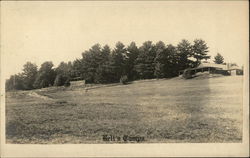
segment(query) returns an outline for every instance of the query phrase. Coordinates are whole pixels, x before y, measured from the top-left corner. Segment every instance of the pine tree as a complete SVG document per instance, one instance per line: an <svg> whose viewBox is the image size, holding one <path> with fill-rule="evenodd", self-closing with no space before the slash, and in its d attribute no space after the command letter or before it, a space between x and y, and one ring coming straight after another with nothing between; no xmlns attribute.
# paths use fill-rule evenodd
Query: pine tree
<svg viewBox="0 0 250 158"><path fill-rule="evenodd" d="M224 59L222 55L220 53L216 53L218 54L214 57L214 62L217 64L223 64L224 63Z"/></svg>
<svg viewBox="0 0 250 158"><path fill-rule="evenodd" d="M204 60L210 59L210 56L207 55L208 51L208 49L207 45L204 40L200 39L196 39L195 41L194 39L194 43L192 47L193 55L193 57L197 60L195 61L193 66L195 67L199 65L201 62L201 60L206 59Z"/></svg>
<svg viewBox="0 0 250 158"><path fill-rule="evenodd" d="M167 46L167 47L165 51L166 51L166 57L167 57L165 62L166 62L164 69L165 75L167 77L172 77L177 76L179 72L178 65L179 64L177 51L176 47L170 44L168 45Z"/></svg>
<svg viewBox="0 0 250 158"><path fill-rule="evenodd" d="M109 46L107 45L106 45L102 48L101 53L101 59L103 60L101 60L97 69L97 75L95 76L96 78L95 77L95 82L100 83L108 83L113 82L114 79L113 78L114 76L111 70L110 62L111 58L111 50Z"/></svg>
<svg viewBox="0 0 250 158"><path fill-rule="evenodd" d="M114 74L114 80L115 82L119 82L120 78L124 75L127 75L125 69L127 57L127 51L125 47L125 45L120 42L118 42L117 41L116 46L112 53L111 58L111 64L112 70Z"/></svg>
<svg viewBox="0 0 250 158"><path fill-rule="evenodd" d="M153 45L151 41L147 41L143 43L143 44L139 49L139 53L138 57L136 61L136 70L141 80L142 79L150 79L154 78L154 74L155 66L154 61L156 54L155 50L155 46Z"/></svg>
<svg viewBox="0 0 250 158"><path fill-rule="evenodd" d="M23 83L24 89L29 90L34 88L33 85L35 81L37 73L37 65L30 62L28 62L23 66L23 68L24 66L22 75L23 77Z"/></svg>
<svg viewBox="0 0 250 158"><path fill-rule="evenodd" d="M189 58L193 56L192 47L188 40L183 39L177 46L178 55L177 59L178 57L178 68L179 70L183 70L192 66L193 65L193 61L189 59Z"/></svg>
<svg viewBox="0 0 250 158"><path fill-rule="evenodd" d="M135 63L139 53L139 50L135 43L136 42L131 42L129 46L127 48L127 57L128 57L126 61L126 74L128 74L128 80L133 80L137 79L138 75L137 77L137 73L135 69Z"/></svg>
<svg viewBox="0 0 250 158"><path fill-rule="evenodd" d="M82 78L83 80L84 72L84 63L83 59L75 59L73 62L70 72L70 77L73 79L78 78Z"/></svg>
<svg viewBox="0 0 250 158"><path fill-rule="evenodd" d="M25 89L23 81L23 77L21 73L13 75L11 75L9 79L6 81L5 86L7 87L5 87L7 91L14 90L23 90Z"/></svg>
<svg viewBox="0 0 250 158"><path fill-rule="evenodd" d="M82 59L83 63L82 66L83 72L83 76L87 83L98 83L98 81L96 79L98 75L97 73L97 69L102 60L101 55L101 48L100 44L96 44L89 49L89 50L82 53Z"/></svg>
<svg viewBox="0 0 250 158"><path fill-rule="evenodd" d="M166 74L164 70L164 68L167 63L167 59L166 48L165 44L161 41L157 42L159 43L156 43L155 49L156 53L156 56L154 61L155 65L155 69L154 74L156 77L157 78L162 78L166 76L165 74Z"/></svg>
<svg viewBox="0 0 250 158"><path fill-rule="evenodd" d="M51 62L44 62L41 66L37 74L36 81L35 79L34 86L36 88L42 88L46 87L51 86L54 84L54 79L55 81L56 74L53 68L53 63Z"/></svg>

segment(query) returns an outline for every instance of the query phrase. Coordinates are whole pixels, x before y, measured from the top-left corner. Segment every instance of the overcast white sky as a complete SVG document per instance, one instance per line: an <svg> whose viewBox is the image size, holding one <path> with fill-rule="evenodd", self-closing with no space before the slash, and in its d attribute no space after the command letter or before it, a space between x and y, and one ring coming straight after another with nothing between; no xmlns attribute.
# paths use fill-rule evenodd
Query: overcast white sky
<svg viewBox="0 0 250 158"><path fill-rule="evenodd" d="M56 66L62 61L72 61L77 58L80 58L83 51L89 49L93 44L98 43L102 45L107 44L113 47L118 40L127 45L134 40L139 47L144 41L150 40L154 42L161 40L167 44L172 44L176 45L182 39L186 39L191 42L196 38L201 38L206 41L210 51L209 54L213 56L218 52L222 54L227 62L236 62L241 65L246 61L248 53L248 1L226 1L222 2L214 1L210 2L204 1L192 1L166 2L161 1L155 2L150 1L138 2L121 2L107 1L91 2L77 1L71 2L67 1L33 2L26 1L18 2L1 2L1 52L2 68L4 68L4 76L8 77L12 74L21 72L23 66L27 61L31 61L39 65L45 61L52 61Z"/></svg>

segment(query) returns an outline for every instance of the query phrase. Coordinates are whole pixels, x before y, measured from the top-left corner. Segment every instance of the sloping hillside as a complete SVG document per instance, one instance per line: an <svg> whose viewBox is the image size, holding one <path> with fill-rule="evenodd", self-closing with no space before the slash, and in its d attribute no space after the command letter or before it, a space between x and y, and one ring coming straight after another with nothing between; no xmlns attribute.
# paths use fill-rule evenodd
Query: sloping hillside
<svg viewBox="0 0 250 158"><path fill-rule="evenodd" d="M183 80L179 79L139 81L126 85L109 86L93 89L86 90L77 88L50 88L39 90L28 91L8 92L6 96L6 135L7 143L126 143L122 140L108 141L103 141L103 135L111 135L115 137L122 137L126 135L133 137L137 136L145 139L139 143L162 142L241 142L242 138L242 76L230 76L224 77L190 80Z"/></svg>

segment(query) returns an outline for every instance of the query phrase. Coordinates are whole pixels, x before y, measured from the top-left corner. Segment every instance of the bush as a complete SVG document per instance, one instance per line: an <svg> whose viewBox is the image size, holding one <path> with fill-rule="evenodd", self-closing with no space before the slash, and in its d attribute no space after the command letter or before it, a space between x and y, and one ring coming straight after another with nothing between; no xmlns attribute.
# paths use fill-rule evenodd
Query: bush
<svg viewBox="0 0 250 158"><path fill-rule="evenodd" d="M129 83L128 82L128 78L127 75L125 75L120 78L120 83L125 84Z"/></svg>

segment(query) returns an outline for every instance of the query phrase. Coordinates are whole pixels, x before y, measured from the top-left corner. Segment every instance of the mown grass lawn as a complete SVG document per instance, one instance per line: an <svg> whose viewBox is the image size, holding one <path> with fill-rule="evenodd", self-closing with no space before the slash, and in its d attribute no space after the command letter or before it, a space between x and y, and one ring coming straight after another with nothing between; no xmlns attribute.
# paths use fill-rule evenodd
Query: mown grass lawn
<svg viewBox="0 0 250 158"><path fill-rule="evenodd" d="M123 141L119 141L107 142L102 140L103 135L111 135L117 137L123 137L124 135L145 137L145 141L139 143L145 143L158 142L162 143L179 142L242 142L242 76L229 76L206 79L195 79L189 80L175 79L163 80L141 81L135 82L131 84L91 89L86 92L84 89L58 88L50 88L41 90L8 92L6 96L6 139L7 143L126 143Z"/></svg>

